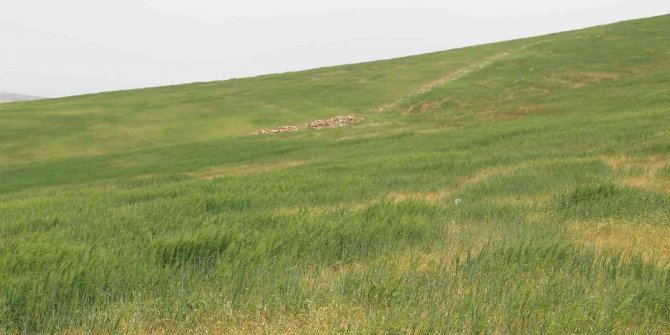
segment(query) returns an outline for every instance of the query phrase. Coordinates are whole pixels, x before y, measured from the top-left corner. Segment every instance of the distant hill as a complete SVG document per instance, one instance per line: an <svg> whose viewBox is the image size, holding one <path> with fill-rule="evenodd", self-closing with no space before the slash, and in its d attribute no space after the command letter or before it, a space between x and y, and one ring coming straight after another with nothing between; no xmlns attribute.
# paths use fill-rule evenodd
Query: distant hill
<svg viewBox="0 0 670 335"><path fill-rule="evenodd" d="M0 103L14 102L19 101L26 101L42 99L41 97L32 96L20 94L8 93L4 92L0 92Z"/></svg>

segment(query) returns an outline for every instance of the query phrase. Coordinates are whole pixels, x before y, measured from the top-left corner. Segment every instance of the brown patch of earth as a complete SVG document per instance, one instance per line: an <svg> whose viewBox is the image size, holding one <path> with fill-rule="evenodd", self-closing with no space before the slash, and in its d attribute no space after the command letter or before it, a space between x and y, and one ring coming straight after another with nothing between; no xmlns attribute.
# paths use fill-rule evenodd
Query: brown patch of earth
<svg viewBox="0 0 670 335"><path fill-rule="evenodd" d="M670 165L670 158L657 156L638 158L623 156L616 156L612 157L603 157L604 163L614 170L621 172L640 170L641 173L630 175L626 175L621 178L621 182L625 185L631 187L655 191L670 192L670 180L659 177L659 172L665 167Z"/></svg>
<svg viewBox="0 0 670 335"><path fill-rule="evenodd" d="M406 109L402 114L405 115L420 115L425 113L439 106L441 102L439 101L425 101L417 105L413 105Z"/></svg>
<svg viewBox="0 0 670 335"><path fill-rule="evenodd" d="M548 81L572 88L581 88L587 84L594 83L598 83L607 80L615 80L619 78L619 74L610 72L580 72L576 73L559 74L553 73L549 74L546 78Z"/></svg>
<svg viewBox="0 0 670 335"><path fill-rule="evenodd" d="M265 129L252 133L252 135L271 134L281 133L288 132L295 132L303 130L316 129L331 128L340 127L357 123L361 121L362 119L358 117L349 115L347 116L338 116L331 118L323 120L315 120L305 124L303 128L299 128L291 125L283 126L271 129Z"/></svg>
<svg viewBox="0 0 670 335"><path fill-rule="evenodd" d="M353 116L337 116L332 118L324 120L316 120L309 123L305 125L305 128L311 129L334 128L357 123L361 121L361 119L357 117Z"/></svg>
<svg viewBox="0 0 670 335"><path fill-rule="evenodd" d="M252 135L268 134L272 134L288 132L295 132L300 130L296 127L294 126L282 126L272 129L265 129L252 133Z"/></svg>
<svg viewBox="0 0 670 335"><path fill-rule="evenodd" d="M599 250L615 250L623 252L627 254L638 254L646 261L653 261L660 265L667 265L670 260L670 227L657 225L659 224L626 222L614 220L601 220L599 221L580 221L572 223L570 229L570 233L582 244L588 246L592 246Z"/></svg>

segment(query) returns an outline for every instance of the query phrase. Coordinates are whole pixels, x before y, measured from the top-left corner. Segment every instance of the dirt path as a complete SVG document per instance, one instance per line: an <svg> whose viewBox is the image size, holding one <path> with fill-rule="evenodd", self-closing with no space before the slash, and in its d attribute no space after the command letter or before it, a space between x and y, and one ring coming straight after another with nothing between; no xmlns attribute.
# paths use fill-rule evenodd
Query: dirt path
<svg viewBox="0 0 670 335"><path fill-rule="evenodd" d="M383 105L374 111L378 113L387 111L398 106L409 99L431 91L438 87L459 79L477 70L483 69L515 52L521 51L533 46L548 42L551 40L547 40L523 46L517 49L505 52L501 52L477 62L471 64L434 81L428 83L404 95L392 102Z"/></svg>
<svg viewBox="0 0 670 335"><path fill-rule="evenodd" d="M431 91L438 87L461 78L476 70L482 69L490 65L494 62L503 58L509 54L508 52L503 52L487 58L480 62L474 63L466 67L460 69L434 81L428 83L391 102L379 107L375 112L385 112L398 106L409 99Z"/></svg>

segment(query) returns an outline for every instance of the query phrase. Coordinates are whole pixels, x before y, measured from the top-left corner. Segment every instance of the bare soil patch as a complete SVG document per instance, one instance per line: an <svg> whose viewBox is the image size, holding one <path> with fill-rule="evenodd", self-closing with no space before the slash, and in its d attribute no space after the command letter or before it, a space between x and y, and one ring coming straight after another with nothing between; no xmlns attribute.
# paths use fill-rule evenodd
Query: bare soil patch
<svg viewBox="0 0 670 335"><path fill-rule="evenodd" d="M293 126L282 126L272 129L264 129L254 133L251 135L268 134L272 134L288 132L295 132L300 130L297 127Z"/></svg>
<svg viewBox="0 0 670 335"><path fill-rule="evenodd" d="M654 261L659 265L663 265L668 266L667 262L670 260L670 228L653 223L633 222L627 222L612 220L601 220L599 221L578 221L571 224L570 231L576 239L585 245L594 247L598 250L618 250L628 254L639 254L647 261Z"/></svg>
<svg viewBox="0 0 670 335"><path fill-rule="evenodd" d="M641 158L637 158L622 156L614 157L603 157L603 161L612 169L621 172L630 169L639 169L642 173L635 173L631 175L623 176L621 180L623 184L630 187L639 188L655 191L670 192L670 181L664 179L659 176L659 172L670 163L667 157L660 156L656 156Z"/></svg>
<svg viewBox="0 0 670 335"><path fill-rule="evenodd" d="M360 122L360 118L353 116L337 116L332 118L324 120L316 120L309 123L304 126L308 129L314 129L331 128L344 126Z"/></svg>
<svg viewBox="0 0 670 335"><path fill-rule="evenodd" d="M316 130L326 128L332 128L345 126L357 123L363 120L355 116L348 115L346 116L338 116L331 118L323 120L315 120L310 122L306 124L301 128L292 125L282 126L277 128L271 129L265 129L252 133L252 135L271 134L281 133L288 132L297 132L297 131L314 129Z"/></svg>

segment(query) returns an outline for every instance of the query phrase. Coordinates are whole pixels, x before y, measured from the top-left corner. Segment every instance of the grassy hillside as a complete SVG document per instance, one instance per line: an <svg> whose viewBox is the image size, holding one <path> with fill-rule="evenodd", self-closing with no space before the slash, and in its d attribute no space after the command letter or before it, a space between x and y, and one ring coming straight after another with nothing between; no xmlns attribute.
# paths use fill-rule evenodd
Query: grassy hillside
<svg viewBox="0 0 670 335"><path fill-rule="evenodd" d="M253 78L0 105L0 333L313 334L556 333L670 333L670 15L564 33L377 62ZM347 127L270 135L248 135L262 128L301 124L338 115L356 115L364 121Z"/></svg>

